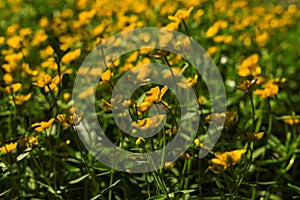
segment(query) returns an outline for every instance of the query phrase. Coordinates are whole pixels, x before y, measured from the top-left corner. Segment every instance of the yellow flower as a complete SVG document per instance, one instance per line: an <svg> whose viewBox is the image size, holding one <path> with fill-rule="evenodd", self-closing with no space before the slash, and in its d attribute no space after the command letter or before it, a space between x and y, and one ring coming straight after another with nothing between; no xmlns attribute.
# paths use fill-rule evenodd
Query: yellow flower
<svg viewBox="0 0 300 200"><path fill-rule="evenodd" d="M101 74L101 78L102 82L100 83L105 83L110 81L113 75L113 74L110 69L107 69L106 71Z"/></svg>
<svg viewBox="0 0 300 200"><path fill-rule="evenodd" d="M240 150L236 150L222 153L220 152L216 152L215 155L216 158L211 159L210 162L211 166L209 166L209 169L213 171L215 173L220 173L232 166L238 163L239 163L242 158L243 154L247 153L246 152L245 148Z"/></svg>
<svg viewBox="0 0 300 200"><path fill-rule="evenodd" d="M139 138L136 140L136 145L139 146L144 145L146 141L145 140L145 139L141 137L137 137Z"/></svg>
<svg viewBox="0 0 300 200"><path fill-rule="evenodd" d="M214 36L218 33L220 29L224 29L227 28L228 24L226 21L220 20L218 21L217 21L209 28L205 34L206 37L209 38Z"/></svg>
<svg viewBox="0 0 300 200"><path fill-rule="evenodd" d="M168 16L169 19L174 21L176 22L186 19L190 16L191 12L193 9L193 7L188 8L190 9L180 9L176 12L175 16Z"/></svg>
<svg viewBox="0 0 300 200"><path fill-rule="evenodd" d="M150 91L146 92L145 102L152 102L159 103L162 99L163 96L168 89L168 88L169 87L165 86L161 89L157 86L155 87L150 89Z"/></svg>
<svg viewBox="0 0 300 200"><path fill-rule="evenodd" d="M221 123L224 119L224 125L228 127L234 126L237 122L238 120L238 116L237 111L226 111L226 113L216 113L212 115L214 116L208 115L205 119L208 123L212 123L217 125L221 125ZM214 121L212 121L212 117L214 117Z"/></svg>
<svg viewBox="0 0 300 200"><path fill-rule="evenodd" d="M190 16L191 12L193 9L193 7L188 8L190 9L179 9L174 16L168 16L168 20L169 19L173 21L171 22L164 27L168 29L174 30L178 29L178 27L181 21L186 19Z"/></svg>
<svg viewBox="0 0 300 200"><path fill-rule="evenodd" d="M43 76L37 80L38 81L31 84L36 85L39 87L44 87L51 84L54 80L53 80L49 74L47 74Z"/></svg>
<svg viewBox="0 0 300 200"><path fill-rule="evenodd" d="M198 147L202 147L202 141L201 143L200 139L196 138L195 140L194 138L194 144Z"/></svg>
<svg viewBox="0 0 300 200"><path fill-rule="evenodd" d="M248 142L249 140L249 142L258 140L262 138L264 134L264 132L252 133L253 132L248 133L250 132L246 133L246 138Z"/></svg>
<svg viewBox="0 0 300 200"><path fill-rule="evenodd" d="M165 115L161 114L157 115L156 115L151 118L145 118L132 123L133 126L141 130L145 130L149 128L155 128L159 126L162 122L165 117Z"/></svg>
<svg viewBox="0 0 300 200"><path fill-rule="evenodd" d="M198 79L198 75L196 75L198 74L194 75L194 77L190 77L185 80L182 82L177 83L178 85L179 86L183 88L187 88L192 86L196 84Z"/></svg>
<svg viewBox="0 0 300 200"><path fill-rule="evenodd" d="M254 91L254 95L255 94L261 97L262 98L272 97L276 95L279 91L279 86L275 83L276 81L276 79L272 79L270 80L262 86L265 89L258 89Z"/></svg>
<svg viewBox="0 0 300 200"><path fill-rule="evenodd" d="M17 105L21 105L22 104L30 99L33 93L32 92L26 95L18 95L14 97L15 102ZM13 103L12 101L11 103Z"/></svg>
<svg viewBox="0 0 300 200"><path fill-rule="evenodd" d="M251 75L255 77L261 73L261 69L257 64L259 59L259 55L258 54L254 54L243 60L243 61L241 65L236 68L238 68L238 72L239 76L243 76L243 77Z"/></svg>
<svg viewBox="0 0 300 200"><path fill-rule="evenodd" d="M63 63L67 63L68 64L72 62L74 60L78 58L81 54L81 48L80 50L79 48L75 50L67 53L67 54L63 56L62 61Z"/></svg>
<svg viewBox="0 0 300 200"><path fill-rule="evenodd" d="M54 120L56 119L52 118L48 121L43 121L36 123L32 124L31 128L32 127L36 129L34 130L38 132L42 132L42 131L51 127L53 122L54 122Z"/></svg>
<svg viewBox="0 0 300 200"><path fill-rule="evenodd" d="M0 90L6 92L4 93L10 94L15 93L20 90L22 85L19 83L14 83L16 84L12 84L9 86L4 87L6 88L1 88L0 86Z"/></svg>
<svg viewBox="0 0 300 200"><path fill-rule="evenodd" d="M13 82L13 78L11 74L9 73L5 73L3 76L4 83L7 84L11 84Z"/></svg>
<svg viewBox="0 0 300 200"><path fill-rule="evenodd" d="M42 29L40 30L39 30L36 32L34 37L32 41L32 45L35 46L36 46L47 40L48 36L45 32L46 31Z"/></svg>
<svg viewBox="0 0 300 200"><path fill-rule="evenodd" d="M252 79L254 80L249 81L251 80L246 80L241 83L239 87L238 85L237 88L243 91L245 91L251 89L255 83L256 83L258 79Z"/></svg>
<svg viewBox="0 0 300 200"><path fill-rule="evenodd" d="M5 39L4 37L0 37L0 45L2 45L4 43Z"/></svg>
<svg viewBox="0 0 300 200"><path fill-rule="evenodd" d="M19 36L15 35L16 36L12 36L7 39L7 45L12 48L19 49L21 46L23 38Z"/></svg>
<svg viewBox="0 0 300 200"><path fill-rule="evenodd" d="M292 116L289 116L285 117L283 120L282 118L283 122L284 122L290 125L299 124L300 122L300 118Z"/></svg>
<svg viewBox="0 0 300 200"><path fill-rule="evenodd" d="M214 36L218 33L219 29L218 27L213 25L213 26L210 27L205 34L206 37L209 38Z"/></svg>
<svg viewBox="0 0 300 200"><path fill-rule="evenodd" d="M211 55L215 54L218 50L219 48L217 46L213 46L209 48L208 48L207 52Z"/></svg>
<svg viewBox="0 0 300 200"><path fill-rule="evenodd" d="M146 92L146 96L144 102L137 106L138 111L140 112L144 112L150 108L150 107L153 103L157 103L161 102L163 96L168 89L167 85L166 87L165 85L161 90L157 85L156 87L149 89L151 90Z"/></svg>
<svg viewBox="0 0 300 200"><path fill-rule="evenodd" d="M17 142L13 142L13 143L6 144L6 145L0 148L0 152L5 153L11 152L12 151L16 149L17 149L18 142L17 144Z"/></svg>
<svg viewBox="0 0 300 200"><path fill-rule="evenodd" d="M31 147L38 145L38 136L28 136L30 137L25 137L20 139L15 142L12 142L3 146L4 147L0 147L0 152L4 153L4 154L12 151L18 148L22 148L26 147L25 151L27 151L31 149Z"/></svg>
<svg viewBox="0 0 300 200"><path fill-rule="evenodd" d="M56 118L61 125L65 127L68 127L73 125L74 123L73 115L62 114L58 114Z"/></svg>

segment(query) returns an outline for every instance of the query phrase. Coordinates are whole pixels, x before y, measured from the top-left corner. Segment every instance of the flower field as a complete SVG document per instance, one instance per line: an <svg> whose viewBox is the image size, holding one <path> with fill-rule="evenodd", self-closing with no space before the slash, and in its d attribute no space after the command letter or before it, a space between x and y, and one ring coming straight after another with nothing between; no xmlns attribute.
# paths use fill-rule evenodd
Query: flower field
<svg viewBox="0 0 300 200"><path fill-rule="evenodd" d="M0 2L0 145L0 199L99 199L118 200L147 199L151 200L192 199L268 199L273 200L300 199L300 87L299 83L300 65L300 2L296 0L198 0L185 1L149 0L74 0L58 1L8 0ZM218 78L210 74L209 79L197 69L205 69L205 61L196 67L189 59L201 60L194 48L189 46L195 42L204 49L203 58L214 63L223 85L212 85L218 91L224 90L226 97L222 98L222 92L212 95L209 83ZM127 157L111 151L103 142L103 137L95 136L92 127L90 108L94 113L104 134L115 148L134 153ZM120 55L116 52L137 38L155 48L147 48L142 45L132 51ZM155 37L149 33L138 34L132 30L146 27L158 27L169 31L153 32L163 35L155 46ZM99 58L103 63L103 71L93 66L85 66L91 53L96 48L100 54ZM170 151L162 150L162 156L157 160L150 160L148 155L170 145L180 137L180 142ZM156 73L153 69L158 69L160 81L168 80L175 87L151 81L152 75ZM184 49L188 46L188 55L167 51L165 46L174 43L174 49ZM96 79L97 87L87 86L80 90L77 82L79 76L84 77L82 85ZM117 93L136 85L140 85L128 98ZM180 94L189 94L192 90L194 100L188 98L188 103L182 104ZM130 118L130 123L116 120L116 116ZM107 44L114 53L108 54L102 47ZM215 102L223 103L225 110L216 108ZM119 86L125 75L130 83ZM149 136L147 130L157 130L155 135ZM178 151L178 160L169 158ZM93 106L84 105L90 98ZM81 129L88 130L86 135L82 135ZM127 37L119 36L126 31ZM153 63L159 68L150 68ZM80 106L73 102L84 102ZM87 139L93 146L86 145ZM131 132L123 131L129 127ZM108 164L117 163L116 167Z"/></svg>

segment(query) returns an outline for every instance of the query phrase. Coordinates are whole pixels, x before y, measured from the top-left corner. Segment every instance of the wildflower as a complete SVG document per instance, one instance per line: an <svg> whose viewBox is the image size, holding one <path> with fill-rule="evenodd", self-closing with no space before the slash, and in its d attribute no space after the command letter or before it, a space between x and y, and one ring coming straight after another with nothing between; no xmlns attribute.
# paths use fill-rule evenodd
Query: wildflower
<svg viewBox="0 0 300 200"><path fill-rule="evenodd" d="M4 43L5 39L5 38L0 36L0 45L2 45Z"/></svg>
<svg viewBox="0 0 300 200"><path fill-rule="evenodd" d="M91 87L86 88L84 91L79 94L79 98L83 99L89 97L94 94L95 91L94 88L95 90L94 86L89 86Z"/></svg>
<svg viewBox="0 0 300 200"><path fill-rule="evenodd" d="M29 100L31 97L33 93L32 92L26 95L18 95L14 97L14 100L15 104L20 105ZM13 103L12 101L11 103Z"/></svg>
<svg viewBox="0 0 300 200"><path fill-rule="evenodd" d="M239 87L238 85L237 88L243 91L245 91L251 89L255 83L256 83L258 79L252 79L254 80L249 81L251 80L246 80L241 83Z"/></svg>
<svg viewBox="0 0 300 200"><path fill-rule="evenodd" d="M187 19L190 15L192 10L193 10L193 7L188 8L190 9L179 9L174 16L168 16L168 20L169 19L173 21L167 25L166 24L166 28L173 30L174 30L178 29L179 23L183 20Z"/></svg>
<svg viewBox="0 0 300 200"><path fill-rule="evenodd" d="M165 162L165 167L163 168L168 169L173 168L175 166L175 162Z"/></svg>
<svg viewBox="0 0 300 200"><path fill-rule="evenodd" d="M58 114L56 118L61 125L65 127L68 127L73 125L74 124L74 120L73 115L62 114Z"/></svg>
<svg viewBox="0 0 300 200"><path fill-rule="evenodd" d="M243 60L243 61L241 65L236 68L238 68L238 72L239 76L243 76L244 77L250 75L254 76L255 77L261 73L261 69L257 64L259 59L259 55L258 54L254 54Z"/></svg>
<svg viewBox="0 0 300 200"><path fill-rule="evenodd" d="M0 91L2 91L8 94L16 93L16 92L20 90L22 85L19 83L14 83L16 84L12 84L9 86L4 87L6 88L1 88L0 86Z"/></svg>
<svg viewBox="0 0 300 200"><path fill-rule="evenodd" d="M106 71L101 74L101 78L102 82L101 81L102 84L105 83L109 82L111 79L113 75L113 74L110 69L107 69Z"/></svg>
<svg viewBox="0 0 300 200"><path fill-rule="evenodd" d="M238 120L238 116L237 111L226 111L226 113L216 113L212 115L208 115L205 119L208 123L216 124L217 125L221 125L223 121L225 121L224 124L226 127L230 127L234 126L237 122Z"/></svg>
<svg viewBox="0 0 300 200"><path fill-rule="evenodd" d="M217 46L213 46L209 48L208 48L207 52L211 55L215 54L218 50L218 47Z"/></svg>
<svg viewBox="0 0 300 200"><path fill-rule="evenodd" d="M37 86L40 87L44 87L51 84L54 81L49 74L47 74L43 76L38 79L37 82L32 83L32 84Z"/></svg>
<svg viewBox="0 0 300 200"><path fill-rule="evenodd" d="M143 112L149 109L152 104L155 103L159 103L162 99L163 95L164 95L168 88L169 87L165 86L161 89L157 86L156 87L149 89L151 90L146 92L146 96L144 102L139 105L138 106L138 111Z"/></svg>
<svg viewBox="0 0 300 200"><path fill-rule="evenodd" d="M194 138L194 142L195 146L200 147L202 147L202 143L201 143L200 139L196 138L195 140Z"/></svg>
<svg viewBox="0 0 300 200"><path fill-rule="evenodd" d="M254 91L254 95L255 94L261 97L262 98L272 97L276 95L279 91L279 87L276 83L276 79L272 79L270 80L262 86L264 88L262 89L258 89Z"/></svg>
<svg viewBox="0 0 300 200"><path fill-rule="evenodd" d="M146 92L146 94L145 101L148 102L152 102L159 103L161 101L163 96L168 89L168 88L169 87L165 86L161 89L157 86L155 87L150 89L150 91Z"/></svg>
<svg viewBox="0 0 300 200"><path fill-rule="evenodd" d="M250 132L246 133L246 138L248 142L249 140L249 142L258 140L262 138L264 134L264 132L260 132L256 133L255 133Z"/></svg>
<svg viewBox="0 0 300 200"><path fill-rule="evenodd" d="M159 126L162 122L165 117L165 115L161 114L157 115L156 115L151 118L145 118L132 123L133 126L141 130L145 130L149 128L155 128Z"/></svg>
<svg viewBox="0 0 300 200"><path fill-rule="evenodd" d="M46 31L42 29L40 30L39 30L36 32L34 37L32 41L32 45L35 46L36 46L47 40L48 36L45 32Z"/></svg>
<svg viewBox="0 0 300 200"><path fill-rule="evenodd" d="M54 120L56 119L52 118L48 121L43 121L36 123L32 124L31 128L32 127L36 129L34 130L38 132L42 132L42 131L51 127L53 122L54 122Z"/></svg>
<svg viewBox="0 0 300 200"><path fill-rule="evenodd" d="M300 118L299 117L291 116L287 116L281 120L284 120L282 121L290 125L299 124L300 122Z"/></svg>
<svg viewBox="0 0 300 200"><path fill-rule="evenodd" d="M61 61L64 63L71 63L71 62L79 57L81 53L81 49L77 48L79 49L77 49L73 51L71 51L64 55Z"/></svg>
<svg viewBox="0 0 300 200"><path fill-rule="evenodd" d="M205 34L206 37L209 38L214 36L218 33L220 29L224 29L227 28L228 24L226 21L220 20L218 21L217 21L209 28Z"/></svg>
<svg viewBox="0 0 300 200"><path fill-rule="evenodd" d="M138 138L135 143L136 143L137 146L140 146L145 144L146 140L144 138L140 137L138 137Z"/></svg>
<svg viewBox="0 0 300 200"><path fill-rule="evenodd" d="M4 154L12 151L17 149L18 148L26 148L25 151L27 151L31 149L31 147L38 145L38 136L28 136L30 137L25 137L20 139L15 142L12 142L3 146L4 147L0 147L0 152L4 153Z"/></svg>
<svg viewBox="0 0 300 200"><path fill-rule="evenodd" d="M193 9L193 7L188 8L190 9L179 9L174 16L168 16L169 19L175 21L180 21L186 19L190 16L190 14Z"/></svg>
<svg viewBox="0 0 300 200"><path fill-rule="evenodd" d="M196 75L198 74L194 75L194 77L190 77L186 79L182 82L177 83L178 85L179 86L183 88L187 88L192 86L196 84L198 79L198 75Z"/></svg>
<svg viewBox="0 0 300 200"><path fill-rule="evenodd" d="M21 46L23 38L20 36L14 35L16 36L12 36L6 39L8 40L6 42L8 46L15 49L19 49Z"/></svg>
<svg viewBox="0 0 300 200"><path fill-rule="evenodd" d="M213 171L215 173L220 173L226 170L236 164L239 163L244 153L245 155L246 151L245 149L240 149L242 150L236 150L222 153L220 152L216 152L215 155L216 158L214 158L209 161L211 165L210 164L209 169Z"/></svg>
<svg viewBox="0 0 300 200"><path fill-rule="evenodd" d="M168 129L164 132L167 134L175 134L179 131L178 130L176 126L174 126L170 129Z"/></svg>

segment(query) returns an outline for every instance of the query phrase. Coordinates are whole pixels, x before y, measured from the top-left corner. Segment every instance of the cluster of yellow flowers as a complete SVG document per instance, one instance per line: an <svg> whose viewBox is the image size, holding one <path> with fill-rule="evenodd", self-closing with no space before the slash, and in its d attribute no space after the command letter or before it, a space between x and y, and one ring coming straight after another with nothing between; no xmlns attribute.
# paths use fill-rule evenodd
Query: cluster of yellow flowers
<svg viewBox="0 0 300 200"><path fill-rule="evenodd" d="M98 0L93 1L77 0L75 9L67 8L55 11L52 18L46 15L40 17L36 27L24 27L19 23L8 24L5 34L0 36L0 49L3 60L1 67L3 71L3 85L0 90L8 96L10 104L20 106L33 99L41 104L45 102L48 94L54 102L48 111L52 111L57 106L56 112L45 115L44 121L38 121L29 125L37 135L51 128L53 124L57 123L64 127L69 127L79 122L81 117L72 116L74 112L70 109L70 90L61 91L63 76L69 74L74 75L74 71L85 54L96 46L99 42L115 33L136 28L155 25L173 30L184 30L189 36L188 22L193 21L192 27L199 25L204 27L200 32L196 31L196 38L200 37L209 44L208 53L217 57L225 47L231 46L233 48L241 45L246 48L262 48L266 46L272 37L274 32L283 32L300 18L300 13L295 4L289 5L287 9L279 5L268 8L258 5L249 10L248 0L231 1L227 0L217 0L212 2L198 1L177 1L171 2L163 0L153 1L136 1L132 0L122 1ZM279 85L285 79L269 78L267 73L264 77L264 67L260 62L261 54L250 51L251 54L240 58L236 70L237 74L243 81L238 88L244 91L249 91L256 86L260 86L252 93L262 98L272 98L279 92ZM142 49L133 52L125 58L104 58L108 60L114 60L100 76L97 70L86 68L78 72L98 76L101 80L98 86L105 87L113 82L114 78L138 65L151 63L151 58L164 58L171 55L167 52L161 51L151 54L149 50ZM223 172L241 161L242 156L247 153L245 149L221 153L216 151L215 158L210 160L211 165L209 169L216 173ZM162 87L156 86L145 92L145 98L136 108L139 116L148 111L153 104L162 104L168 107L167 103L162 100L168 90L167 86ZM215 120L211 121L213 115L207 115L205 119L207 123L219 124L225 120L225 128L235 127L239 120L237 111L228 111L224 113L218 113L213 116ZM16 149L18 145L27 149L34 146L38 145L38 136L28 136L0 148L1 153L6 153ZM140 130L158 126L164 120L165 115L157 115L151 118L139 119L131 124ZM177 83L179 87L184 88L195 86L200 79L197 74L188 74L189 78L182 82ZM171 71L176 75L184 72L183 67L179 67L182 58L174 57L169 62ZM246 133L247 141L253 141L263 138L264 132L252 133ZM139 80L143 80L152 71L148 70L141 71L134 70ZM9 0L7 3L15 14L19 11L22 1L16 4ZM78 96L82 99L94 93L94 87L89 87ZM288 117L282 120L291 125L300 123L299 117ZM105 100L101 99L107 111L111 111L111 103L120 99ZM206 3L212 3L211 11L204 11L201 6ZM165 133L176 133L180 127L173 126ZM147 141L142 138L138 138L135 143L140 146ZM199 103L204 106L207 100L203 97L199 97ZM130 99L120 103L125 107L132 103ZM197 147L202 147L200 140L196 138L195 143ZM145 35L144 40L149 42L149 36ZM163 78L171 78L169 73ZM207 17L209 25L204 23ZM45 98L40 97L46 92ZM152 20L156 24L151 24Z"/></svg>

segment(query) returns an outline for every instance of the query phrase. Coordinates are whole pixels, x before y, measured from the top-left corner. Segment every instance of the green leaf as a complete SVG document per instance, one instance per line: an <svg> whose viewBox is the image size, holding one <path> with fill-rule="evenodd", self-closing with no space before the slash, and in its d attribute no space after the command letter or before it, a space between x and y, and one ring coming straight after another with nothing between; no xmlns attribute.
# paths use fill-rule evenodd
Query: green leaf
<svg viewBox="0 0 300 200"><path fill-rule="evenodd" d="M86 178L89 177L89 174L86 174L74 180L70 181L69 180L69 184L75 184L80 182Z"/></svg>

